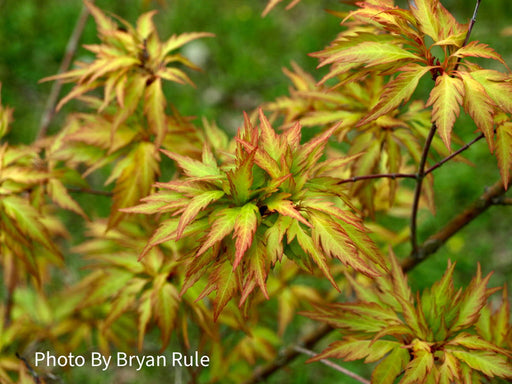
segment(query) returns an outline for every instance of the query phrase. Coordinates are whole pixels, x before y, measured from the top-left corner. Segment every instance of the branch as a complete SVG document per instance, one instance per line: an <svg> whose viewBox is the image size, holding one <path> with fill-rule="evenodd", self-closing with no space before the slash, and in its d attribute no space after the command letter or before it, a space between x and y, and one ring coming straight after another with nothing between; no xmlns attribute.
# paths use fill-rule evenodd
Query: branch
<svg viewBox="0 0 512 384"><path fill-rule="evenodd" d="M375 179L384 178L389 178L393 179L402 178L417 178L416 174L393 173L392 173L387 173L389 174L379 174L367 175L357 176L350 178L342 180L337 183L338 185L347 183L351 182L355 182L363 180Z"/></svg>
<svg viewBox="0 0 512 384"><path fill-rule="evenodd" d="M425 171L425 175L426 175L432 172L436 169L443 165L445 163L458 155L472 146L472 145L480 140L486 136L482 132L481 134L458 150L454 152L440 161L436 164Z"/></svg>
<svg viewBox="0 0 512 384"><path fill-rule="evenodd" d="M89 15L89 9L84 5L78 19L74 29L67 44L65 55L58 70L58 74L62 73L68 70L74 55L77 49L79 41L85 27L86 22ZM45 109L41 118L37 136L37 140L45 136L50 123L55 113L55 108L60 92L62 85L61 80L57 80L53 84L48 98L46 104ZM89 0L92 4L94 0Z"/></svg>
<svg viewBox="0 0 512 384"><path fill-rule="evenodd" d="M370 381L356 374L349 370L330 361L326 359L321 359L320 362L346 375L364 384L371 384ZM294 349L298 352L314 357L317 356L314 352L304 348L295 345Z"/></svg>
<svg viewBox="0 0 512 384"><path fill-rule="evenodd" d="M411 235L412 255L416 255L418 250L417 237L417 217L423 181L424 177L426 176L425 167L429 151L437 128L434 122L431 127L427 138L425 144L416 176L417 181L414 195L412 211L411 216Z"/></svg>
<svg viewBox="0 0 512 384"><path fill-rule="evenodd" d="M253 384L261 382L283 367L284 367L301 354L296 349L295 345L289 346L282 350L277 359L270 363L254 370L252 376L243 384ZM324 337L334 330L332 327L326 324L321 324L301 338L297 343L308 349L312 347Z"/></svg>
<svg viewBox="0 0 512 384"><path fill-rule="evenodd" d="M501 205L505 206L508 205L512 205L512 198L505 198L504 196L500 196L492 200L492 205Z"/></svg>
<svg viewBox="0 0 512 384"><path fill-rule="evenodd" d="M491 206L496 204L507 191L501 179L488 189L465 210L455 217L436 233L428 238L421 246L417 247L416 252L412 251L410 256L402 261L401 266L405 272L409 271L422 261L435 252L451 237L477 217L487 210ZM508 183L507 187L512 186L512 178Z"/></svg>
<svg viewBox="0 0 512 384"><path fill-rule="evenodd" d="M39 375L34 370L30 364L27 360L27 359L22 356L17 352L15 353L16 357L23 362L30 375L35 380L33 381L37 384L41 384L41 381Z"/></svg>

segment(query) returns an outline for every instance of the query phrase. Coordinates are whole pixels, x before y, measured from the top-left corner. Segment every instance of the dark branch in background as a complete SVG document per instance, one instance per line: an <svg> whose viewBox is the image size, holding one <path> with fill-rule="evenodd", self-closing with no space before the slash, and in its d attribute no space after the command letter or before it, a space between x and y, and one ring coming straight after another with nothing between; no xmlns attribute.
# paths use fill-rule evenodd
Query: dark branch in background
<svg viewBox="0 0 512 384"><path fill-rule="evenodd" d="M88 8L84 5L78 19L72 34L66 47L65 55L58 70L58 74L62 73L68 70L74 55L77 49L79 41L85 27L89 12ZM50 123L55 113L55 108L60 92L62 85L62 81L58 80L53 83L53 84L46 103L45 109L42 115L37 136L37 140L45 136ZM92 4L94 0L89 0Z"/></svg>
<svg viewBox="0 0 512 384"><path fill-rule="evenodd" d="M420 197L421 195L423 180L426 176L425 167L429 151L435 134L437 129L436 125L432 124L427 138L425 144L416 176L416 181L417 179L414 195L411 217L411 235L412 255L418 255L417 248L418 250L417 237L417 217Z"/></svg>
<svg viewBox="0 0 512 384"><path fill-rule="evenodd" d="M412 253L408 258L404 259L401 263L403 270L407 272L416 266L428 256L436 252L446 241L474 219L486 211L490 207L500 201L506 191L504 186L502 180L498 180L494 185L486 189L485 193L476 200L466 209L461 213L455 217L436 233L428 238L422 245L417 248L416 254ZM512 186L512 180L510 180L507 187Z"/></svg>
<svg viewBox="0 0 512 384"><path fill-rule="evenodd" d="M364 384L371 384L370 381L341 366L330 361L331 360L321 359L320 362L358 381ZM296 351L307 355L312 357L316 357L316 353L307 349L298 346L294 346Z"/></svg>
<svg viewBox="0 0 512 384"><path fill-rule="evenodd" d="M23 362L29 373L32 377L33 378L35 383L37 384L41 384L41 381L38 374L36 373L29 363L26 358L22 357L18 352L15 353L16 357Z"/></svg>

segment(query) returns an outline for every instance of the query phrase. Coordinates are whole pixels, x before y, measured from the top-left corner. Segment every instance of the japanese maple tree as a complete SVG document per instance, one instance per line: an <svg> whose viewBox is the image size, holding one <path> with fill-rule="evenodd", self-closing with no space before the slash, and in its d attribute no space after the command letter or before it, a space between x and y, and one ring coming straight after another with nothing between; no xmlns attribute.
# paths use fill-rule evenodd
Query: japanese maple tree
<svg viewBox="0 0 512 384"><path fill-rule="evenodd" d="M14 146L4 140L12 124L12 108L0 106L0 258L6 301L0 308L0 382L39 383L51 377L32 368L28 352L43 345L62 354L92 347L107 355L114 350L152 352L147 340L157 331L162 353L172 347L185 351L200 350L210 356L210 368L189 368L190 382L254 383L278 371L302 353L312 354L309 363L327 359L362 360L371 365L371 380L346 370L340 361L334 368L360 382L385 384L498 383L512 379L512 333L507 286L489 288L490 274L483 278L480 264L474 266L475 276L465 287L455 288L453 276L458 264L449 261L441 280L420 292L413 292L406 275L468 223L494 204L505 203L512 165L512 74L504 59L489 45L471 39L480 1L469 24L460 24L439 0L412 0L402 9L391 0L369 0L356 3L353 12L330 12L341 19L341 31L328 46L311 54L328 73L319 77L294 64L283 72L293 82L289 94L262 104L257 110L243 112L243 122L234 137L205 118L201 124L181 114L164 92L164 84L194 85L186 71L200 69L178 50L196 39L215 37L209 32L189 32L161 39L153 21L156 12L143 13L133 25L85 0L84 5L96 22L99 43L84 45L95 59L76 63L75 68L42 80L73 83L70 91L57 103L56 110L74 99L81 109L68 115L56 135L42 134L32 145ZM458 216L423 243L418 237L419 210L436 208L434 172L483 139L496 159L501 179ZM474 122L477 132L473 140L462 145L455 123L462 109ZM87 270L67 282L57 276L67 265L70 254L87 261ZM111 206L105 215L92 214L74 193L109 200ZM406 228L397 234L380 217L393 217L397 211L408 217ZM336 339L323 352L315 353L304 348L335 332ZM64 210L80 220L84 234L67 231ZM267 18L281 0L270 0L262 12ZM392 248L409 248L409 256L397 257ZM284 333L294 332L293 343L286 347ZM299 329L310 318L309 333ZM98 190L97 179L107 187Z"/></svg>

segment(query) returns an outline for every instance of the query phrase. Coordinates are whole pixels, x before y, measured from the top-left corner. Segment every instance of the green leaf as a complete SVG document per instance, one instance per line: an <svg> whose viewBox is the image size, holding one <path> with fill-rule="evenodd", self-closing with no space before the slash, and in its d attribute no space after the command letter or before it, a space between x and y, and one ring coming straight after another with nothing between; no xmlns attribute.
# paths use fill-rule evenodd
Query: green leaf
<svg viewBox="0 0 512 384"><path fill-rule="evenodd" d="M213 202L218 200L224 196L224 192L220 190L209 190L211 191L206 191L192 198L181 215L180 218L176 233L176 240L182 237L183 231L187 225L191 223L196 217L199 212Z"/></svg>
<svg viewBox="0 0 512 384"><path fill-rule="evenodd" d="M507 188L509 183L510 170L512 167L512 122L504 122L497 127L496 132L496 154L499 168L504 187Z"/></svg>
<svg viewBox="0 0 512 384"><path fill-rule="evenodd" d="M432 122L436 124L437 128L446 147L451 149L451 134L454 123L460 112L460 107L462 103L464 92L463 82L460 78L452 77L446 72L437 78L435 87L432 90L427 105L433 105L432 118Z"/></svg>
<svg viewBox="0 0 512 384"><path fill-rule="evenodd" d="M120 171L120 175L113 190L113 202L109 219L108 228L114 228L122 219L127 214L119 209L133 206L138 203L140 199L148 195L159 172L158 154L157 154L153 143L142 141L133 147L129 154L117 164L113 174Z"/></svg>
<svg viewBox="0 0 512 384"><path fill-rule="evenodd" d="M420 57L402 48L397 44L384 43L373 41L366 41L332 54L328 59L323 61L322 65L330 63L346 63L344 62L357 63L369 67L378 65L395 63L400 60L407 61L411 61L420 60Z"/></svg>
<svg viewBox="0 0 512 384"><path fill-rule="evenodd" d="M507 113L512 113L512 99L510 95L512 91L512 85L510 76L494 70L477 70L471 72L470 75L483 86L488 96L494 101L497 106Z"/></svg>
<svg viewBox="0 0 512 384"><path fill-rule="evenodd" d="M311 232L315 247L322 250L324 254L336 258L346 265L350 266L360 272L369 276L374 276L378 275L377 271L366 261L359 257L356 247L342 227L327 214L314 210L310 210L310 220L313 226Z"/></svg>
<svg viewBox="0 0 512 384"><path fill-rule="evenodd" d="M145 98L144 111L147 117L150 131L155 135L155 146L159 148L167 131L167 126L165 110L166 108L166 100L162 90L161 78L156 78L150 85L146 87Z"/></svg>
<svg viewBox="0 0 512 384"><path fill-rule="evenodd" d="M395 380L405 368L409 362L410 358L408 350L404 348L395 348L376 366L372 373L371 380L372 384L393 384Z"/></svg>
<svg viewBox="0 0 512 384"><path fill-rule="evenodd" d="M220 241L234 230L237 219L240 213L240 208L225 208L214 214L215 219L208 234L208 236L196 254L198 256L205 252L216 243Z"/></svg>
<svg viewBox="0 0 512 384"><path fill-rule="evenodd" d="M405 103L409 100L416 88L420 79L433 67L424 67L417 65L409 65L401 68L403 72L385 86L379 101L372 109L357 125L360 126L375 120L379 117L384 115L396 109L403 103Z"/></svg>
<svg viewBox="0 0 512 384"><path fill-rule="evenodd" d="M494 135L494 113L495 105L492 99L489 98L483 86L468 73L464 72L457 72L464 84L464 108L474 121L477 126L484 134L491 152L494 150L494 143L493 139Z"/></svg>
<svg viewBox="0 0 512 384"><path fill-rule="evenodd" d="M489 291L486 286L492 274L487 275L483 280L481 277L480 267L479 265L477 275L470 283L466 289L463 296L462 295L456 304L459 310L458 309L457 317L454 322L450 327L450 331L453 332L466 328L477 322L480 311L485 305L488 298L492 292Z"/></svg>
<svg viewBox="0 0 512 384"><path fill-rule="evenodd" d="M301 214L295 207L295 205L292 201L285 199L291 194L283 193L279 193L270 197L266 202L268 209L272 212L277 211L279 214L291 217L311 228L311 225Z"/></svg>
<svg viewBox="0 0 512 384"><path fill-rule="evenodd" d="M217 179L221 177L221 172L216 164L205 164L197 160L192 159L192 158L175 153L162 149L160 150L169 157L177 162L180 168L184 171L187 176L199 179Z"/></svg>
<svg viewBox="0 0 512 384"><path fill-rule="evenodd" d="M236 268L241 261L246 251L251 246L258 223L258 219L257 212L259 212L257 206L251 203L249 203L240 208L236 221L234 229L235 231L234 235L236 238L235 249L236 247L235 258L233 268Z"/></svg>
<svg viewBox="0 0 512 384"><path fill-rule="evenodd" d="M416 352L414 358L409 363L406 368L405 373L400 382L400 384L415 384L422 383L426 380L427 376L434 366L434 357L431 353L426 351L421 350Z"/></svg>
<svg viewBox="0 0 512 384"><path fill-rule="evenodd" d="M431 37L435 42L440 39L439 32L440 26L438 17L437 6L438 0L415 0L410 2L410 9L412 13L418 22L420 30L425 34Z"/></svg>
<svg viewBox="0 0 512 384"><path fill-rule="evenodd" d="M480 371L487 376L492 377L496 376L504 378L512 378L512 367L507 360L505 356L493 352L485 351L451 351L452 354L458 359L466 364L473 369Z"/></svg>
<svg viewBox="0 0 512 384"><path fill-rule="evenodd" d="M164 283L161 287L155 286L153 293L153 312L156 318L157 324L161 333L162 346L161 350L165 349L169 342L172 331L175 327L180 301L178 293L175 287L169 283Z"/></svg>
<svg viewBox="0 0 512 384"><path fill-rule="evenodd" d="M333 343L325 350L323 352L308 360L308 362L317 361L326 358L336 358L343 359L346 361L356 360L365 358L365 363L375 362L387 354L392 350L400 348L401 344L395 341L379 340L372 343L370 340L348 339L350 340L337 341Z"/></svg>
<svg viewBox="0 0 512 384"><path fill-rule="evenodd" d="M217 266L211 274L209 281L215 285L217 291L214 302L214 320L216 321L222 310L234 295L238 287L236 274L230 262L227 261L217 264Z"/></svg>

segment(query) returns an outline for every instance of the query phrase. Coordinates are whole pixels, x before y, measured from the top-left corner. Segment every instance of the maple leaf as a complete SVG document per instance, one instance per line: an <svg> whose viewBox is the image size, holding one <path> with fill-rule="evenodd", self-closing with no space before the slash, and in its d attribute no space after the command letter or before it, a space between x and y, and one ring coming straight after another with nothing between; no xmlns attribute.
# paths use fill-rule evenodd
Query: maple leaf
<svg viewBox="0 0 512 384"><path fill-rule="evenodd" d="M461 79L451 76L445 72L436 79L436 85L432 90L427 105L433 105L432 117L432 121L436 126L446 147L451 148L451 137L452 129L456 119L459 115L464 93L463 83Z"/></svg>
<svg viewBox="0 0 512 384"><path fill-rule="evenodd" d="M472 77L470 73L460 71L456 73L462 79L464 86L464 101L463 103L465 111L468 112L477 126L485 135L490 151L493 152L494 148L494 117L496 105L492 99L490 99L482 85Z"/></svg>
<svg viewBox="0 0 512 384"><path fill-rule="evenodd" d="M409 2L411 12L419 23L419 29L425 34L431 37L435 41L440 40L439 31L442 27L442 24L440 24L437 10L439 1L437 0L415 0Z"/></svg>
<svg viewBox="0 0 512 384"><path fill-rule="evenodd" d="M141 142L131 150L129 154L116 165L113 175L119 174L113 193L113 204L109 221L109 228L113 227L119 223L126 214L119 210L136 204L142 198L148 195L159 172L158 160L154 145L148 142Z"/></svg>
<svg viewBox="0 0 512 384"><path fill-rule="evenodd" d="M409 100L417 86L419 81L432 67L424 67L417 65L410 65L402 68L403 72L397 76L394 80L390 81L384 88L379 102L374 106L367 116L364 117L358 124L359 126L367 123L397 108L401 104L406 102Z"/></svg>

